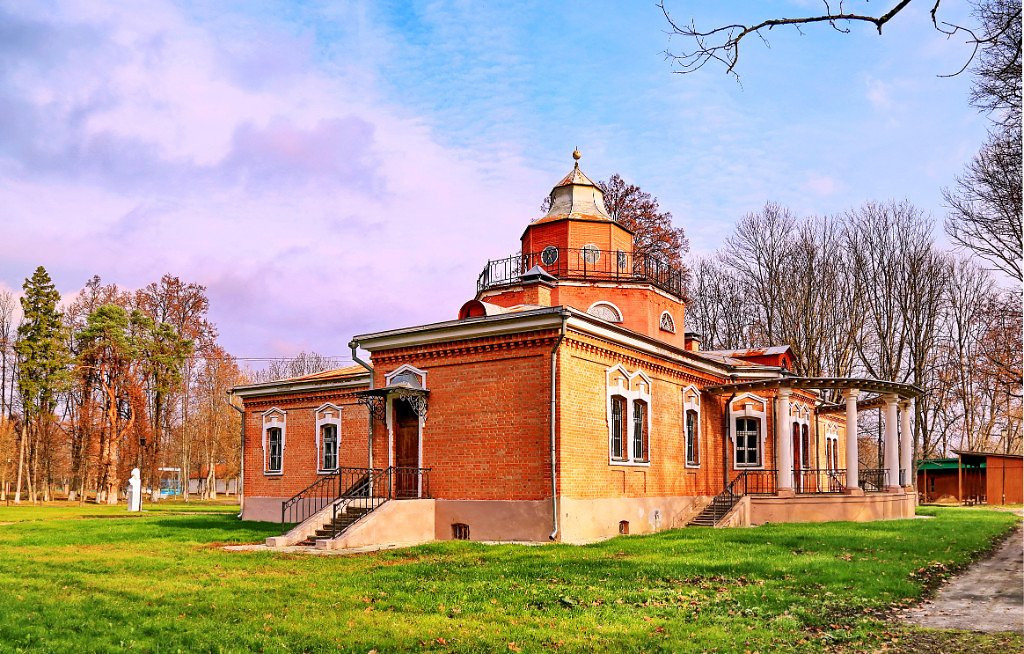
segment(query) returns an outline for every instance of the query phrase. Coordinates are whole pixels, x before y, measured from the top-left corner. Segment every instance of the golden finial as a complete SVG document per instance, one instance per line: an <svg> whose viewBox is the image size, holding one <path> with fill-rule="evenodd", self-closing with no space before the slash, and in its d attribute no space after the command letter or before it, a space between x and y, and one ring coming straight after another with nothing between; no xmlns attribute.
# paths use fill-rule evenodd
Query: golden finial
<svg viewBox="0 0 1024 654"><path fill-rule="evenodd" d="M574 150L572 154L573 159L577 161L578 162L582 156L578 149L579 148L574 148Z"/></svg>

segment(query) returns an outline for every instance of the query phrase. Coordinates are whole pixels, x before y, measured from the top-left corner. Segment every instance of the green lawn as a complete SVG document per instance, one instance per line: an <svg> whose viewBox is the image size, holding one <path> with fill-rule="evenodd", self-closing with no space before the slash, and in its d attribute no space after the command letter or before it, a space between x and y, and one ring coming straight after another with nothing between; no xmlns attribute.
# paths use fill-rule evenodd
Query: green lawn
<svg viewBox="0 0 1024 654"><path fill-rule="evenodd" d="M919 597L924 586L983 551L1019 519L1007 512L935 508L921 509L935 519L854 524L773 525L749 529L686 529L649 536L622 537L590 546L495 546L450 542L366 555L330 557L223 551L218 544L257 541L280 532L279 526L236 521L231 506L213 504L211 512L195 512L201 503L163 505L138 517L124 517L123 507L0 507L0 566L0 651L358 651L593 651L873 651L886 643L897 650L916 644L931 650L1010 651L1024 650L1022 637L925 632L893 624L885 615L893 607Z"/></svg>

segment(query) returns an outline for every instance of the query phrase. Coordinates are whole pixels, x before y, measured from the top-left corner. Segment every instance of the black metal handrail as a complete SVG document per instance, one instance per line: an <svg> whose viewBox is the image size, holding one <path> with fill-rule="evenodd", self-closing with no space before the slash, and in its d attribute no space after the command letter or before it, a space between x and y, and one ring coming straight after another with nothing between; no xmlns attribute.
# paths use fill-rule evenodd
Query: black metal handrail
<svg viewBox="0 0 1024 654"><path fill-rule="evenodd" d="M758 469L756 470L744 470L729 484L738 495L774 495L777 491L777 469Z"/></svg>
<svg viewBox="0 0 1024 654"><path fill-rule="evenodd" d="M281 511L281 523L300 523L344 496L357 496L368 492L369 475L373 470L364 468L343 467L322 477L283 503Z"/></svg>
<svg viewBox="0 0 1024 654"><path fill-rule="evenodd" d="M865 469L859 471L858 480L858 484L861 489L866 492L883 492L888 482L888 471L883 468L875 468L873 469Z"/></svg>
<svg viewBox="0 0 1024 654"><path fill-rule="evenodd" d="M522 253L488 262L478 277L477 292L521 283L523 275L536 266L540 266L549 274L558 279L592 281L636 281L650 283L680 298L686 298L686 279L683 270L658 257L649 255L638 255L620 250L614 251L591 248L556 248L552 246L540 252Z"/></svg>
<svg viewBox="0 0 1024 654"><path fill-rule="evenodd" d="M846 485L846 469L802 469L795 472L795 492L803 494L817 494L844 493Z"/></svg>
<svg viewBox="0 0 1024 654"><path fill-rule="evenodd" d="M390 467L382 469L343 467L319 479L282 504L281 523L300 523L334 503L336 516L339 500L372 500L403 499L430 498L429 468L403 467Z"/></svg>

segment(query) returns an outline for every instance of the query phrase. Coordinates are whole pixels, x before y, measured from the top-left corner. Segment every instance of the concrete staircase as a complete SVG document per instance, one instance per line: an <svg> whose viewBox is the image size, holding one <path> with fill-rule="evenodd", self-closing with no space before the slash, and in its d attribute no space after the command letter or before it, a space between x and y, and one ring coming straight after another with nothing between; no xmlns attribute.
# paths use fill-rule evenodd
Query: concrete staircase
<svg viewBox="0 0 1024 654"><path fill-rule="evenodd" d="M325 523L313 533L306 537L303 541L296 543L299 546L315 547L317 539L326 539L333 538L341 534L350 526L376 508L372 506L368 507L352 507L350 506L345 508L344 512L337 515L333 520L329 520Z"/></svg>
<svg viewBox="0 0 1024 654"><path fill-rule="evenodd" d="M728 492L725 492L718 495L697 515L688 522L686 526L695 526L714 527L723 519L741 498Z"/></svg>

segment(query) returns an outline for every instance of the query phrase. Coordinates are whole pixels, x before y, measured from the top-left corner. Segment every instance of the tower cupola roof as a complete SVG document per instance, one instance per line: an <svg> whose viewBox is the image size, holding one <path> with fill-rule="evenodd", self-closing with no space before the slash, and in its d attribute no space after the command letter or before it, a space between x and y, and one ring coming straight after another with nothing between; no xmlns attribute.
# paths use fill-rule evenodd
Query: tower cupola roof
<svg viewBox="0 0 1024 654"><path fill-rule="evenodd" d="M573 169L553 187L550 195L551 205L546 215L534 223L548 222L571 217L613 221L604 204L604 197L602 189L587 176L579 167L580 152L576 150L572 153L575 160Z"/></svg>

